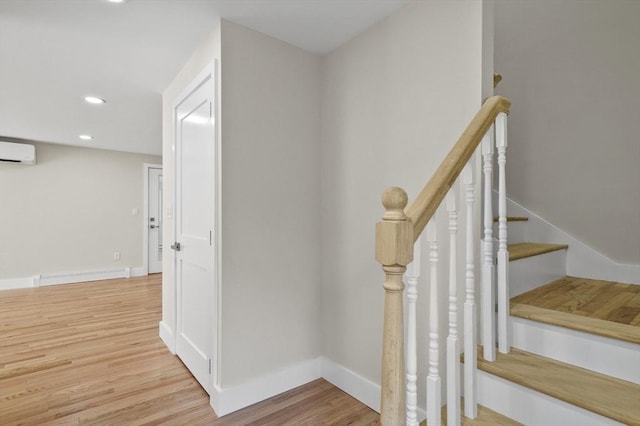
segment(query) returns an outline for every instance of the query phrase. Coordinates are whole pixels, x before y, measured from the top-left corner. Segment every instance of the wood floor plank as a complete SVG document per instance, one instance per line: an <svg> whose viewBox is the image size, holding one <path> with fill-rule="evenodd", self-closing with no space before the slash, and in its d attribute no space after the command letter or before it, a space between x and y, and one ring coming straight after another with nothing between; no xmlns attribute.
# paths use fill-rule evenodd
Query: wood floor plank
<svg viewBox="0 0 640 426"><path fill-rule="evenodd" d="M568 277L564 277L568 280L560 284L551 284L555 286L554 292L555 298L549 299L550 303L546 306L539 305L536 301L537 306L543 307L564 312L575 312L580 310L592 302L606 300L602 296L609 292L614 283L605 282L601 282L585 279L579 279Z"/></svg>
<svg viewBox="0 0 640 426"><path fill-rule="evenodd" d="M379 417L377 413L324 380L318 380L222 418L217 418L210 406L208 396L177 357L173 356L158 337L158 323L161 318L161 275L145 277L5 291L0 291L0 425L68 425L73 424L138 425L230 425L255 424L302 425L337 424L369 425L378 424Z"/></svg>
<svg viewBox="0 0 640 426"><path fill-rule="evenodd" d="M548 303L555 304L554 300L558 297L562 297L566 293L566 289L557 289L553 286L555 282L551 282L516 297L519 303L526 304L534 300L539 307L548 307ZM574 286L578 284L570 283L566 276L556 281L561 282L567 281L567 285Z"/></svg>

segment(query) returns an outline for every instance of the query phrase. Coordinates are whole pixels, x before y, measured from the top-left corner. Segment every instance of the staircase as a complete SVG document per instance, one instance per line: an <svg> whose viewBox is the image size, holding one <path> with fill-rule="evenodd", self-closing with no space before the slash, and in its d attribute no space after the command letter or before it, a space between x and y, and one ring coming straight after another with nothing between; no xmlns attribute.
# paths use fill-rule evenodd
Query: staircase
<svg viewBox="0 0 640 426"><path fill-rule="evenodd" d="M510 263L509 282L512 297L510 305L511 351L507 354L498 354L494 362L485 361L480 350L478 354L478 402L512 419L527 425L605 425L617 424L640 425L640 286L636 285L565 276L565 261L567 245L524 242L516 242L527 223L527 217L508 218L510 241L508 246Z"/></svg>
<svg viewBox="0 0 640 426"><path fill-rule="evenodd" d="M467 425L514 424L558 426L640 424L640 286L565 276L568 245L527 241L527 217L506 217L506 118L510 105L507 99L494 97L487 100L416 200L409 205L406 193L400 188L388 188L383 195L384 217L376 228L376 257L385 273L385 304L381 398L381 424L386 425L416 425L425 416L417 401L418 388L425 383L427 424ZM428 253L429 282L427 299L429 307L428 333L418 329L417 315L421 257L422 244ZM442 305L448 305L448 335L443 346L439 310ZM418 348L428 347L428 365L418 363ZM475 163L483 164L479 188L475 186ZM457 253L458 230L465 240L463 256ZM493 178L497 179L497 210L493 203ZM476 192L482 192L480 208L474 206ZM448 238L437 237L446 227ZM422 243L421 231L426 230L426 243ZM441 347L445 347L446 356L441 357ZM497 149L497 168L493 163ZM479 221L481 230L473 229ZM472 158L475 151L480 161ZM460 327L458 317L464 318Z"/></svg>

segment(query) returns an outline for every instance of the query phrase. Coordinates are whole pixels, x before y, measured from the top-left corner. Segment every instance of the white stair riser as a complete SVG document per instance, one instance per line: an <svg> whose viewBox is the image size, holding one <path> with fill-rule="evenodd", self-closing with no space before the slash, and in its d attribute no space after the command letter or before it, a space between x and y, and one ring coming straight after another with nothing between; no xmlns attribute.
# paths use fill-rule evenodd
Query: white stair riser
<svg viewBox="0 0 640 426"><path fill-rule="evenodd" d="M555 280L566 276L566 250L560 250L543 254L509 262L509 296L513 297L534 289Z"/></svg>
<svg viewBox="0 0 640 426"><path fill-rule="evenodd" d="M602 416L509 381L482 371L478 371L477 381L478 403L510 418L529 426L572 425L580 425L599 426L610 425L622 426L623 424Z"/></svg>
<svg viewBox="0 0 640 426"><path fill-rule="evenodd" d="M614 377L635 383L640 385L640 345L547 324L516 317L511 317L512 335L512 346L519 349L591 370Z"/></svg>

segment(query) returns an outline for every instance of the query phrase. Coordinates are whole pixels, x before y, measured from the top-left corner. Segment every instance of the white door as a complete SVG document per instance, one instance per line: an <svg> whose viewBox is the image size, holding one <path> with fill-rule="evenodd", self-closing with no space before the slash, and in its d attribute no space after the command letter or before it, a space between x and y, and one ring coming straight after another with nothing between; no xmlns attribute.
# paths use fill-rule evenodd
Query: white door
<svg viewBox="0 0 640 426"><path fill-rule="evenodd" d="M148 176L148 201L148 222L147 226L148 238L148 273L157 273L162 272L162 214L162 168L149 167L147 170Z"/></svg>
<svg viewBox="0 0 640 426"><path fill-rule="evenodd" d="M213 76L210 72L175 108L176 138L176 194L175 219L176 243L172 246L176 255L176 329L176 353L206 391L210 393L212 388L211 357L213 353L213 328L214 308L215 260L213 243L214 205L215 131L213 108L214 87Z"/></svg>

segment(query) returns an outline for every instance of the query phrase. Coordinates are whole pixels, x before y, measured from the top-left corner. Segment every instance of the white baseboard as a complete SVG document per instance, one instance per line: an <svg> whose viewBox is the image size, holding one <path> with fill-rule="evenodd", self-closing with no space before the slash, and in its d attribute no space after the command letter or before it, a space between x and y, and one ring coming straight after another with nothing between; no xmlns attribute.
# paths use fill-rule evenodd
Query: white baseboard
<svg viewBox="0 0 640 426"><path fill-rule="evenodd" d="M265 375L240 385L227 388L221 388L216 385L211 395L210 404L218 416L223 416L276 395L307 383L321 377L321 358L316 358L296 364L284 370Z"/></svg>
<svg viewBox="0 0 640 426"><path fill-rule="evenodd" d="M381 389L380 385L369 380L348 369L343 366L336 363L329 359L322 357L322 377L326 380L377 412L380 412L380 401Z"/></svg>
<svg viewBox="0 0 640 426"><path fill-rule="evenodd" d="M116 268L84 271L75 271L35 275L34 276L0 280L0 290L26 288L64 284L105 280L117 278L127 278L144 275L142 266L133 268L127 267Z"/></svg>
<svg viewBox="0 0 640 426"><path fill-rule="evenodd" d="M276 395L307 383L321 377L377 412L380 412L380 385L369 380L346 368L324 357L321 357L298 364L282 371L270 374L235 387L222 389L218 386L214 386L214 391L211 396L211 405L218 416L223 416ZM427 416L423 409L419 408L418 418L423 419ZM161 334L163 327L161 322Z"/></svg>
<svg viewBox="0 0 640 426"><path fill-rule="evenodd" d="M121 278L125 278L129 276L128 268L120 268L116 269L111 269L87 271L69 272L50 274L46 274L40 275L40 286L44 286L93 281Z"/></svg>
<svg viewBox="0 0 640 426"><path fill-rule="evenodd" d="M141 267L135 267L130 269L130 277L137 277L149 275L146 272L144 267L140 266Z"/></svg>
<svg viewBox="0 0 640 426"><path fill-rule="evenodd" d="M310 382L321 377L377 412L380 412L380 385L371 381L344 367L324 357L319 357L295 365L283 370L262 376L240 385L228 388L222 388L216 384L210 397L210 404L217 416L221 417L274 396ZM172 339L171 331L164 323L160 322L160 336L168 347ZM425 409L418 407L418 419L423 420L426 416Z"/></svg>
<svg viewBox="0 0 640 426"><path fill-rule="evenodd" d="M176 353L175 348L175 340L172 329L163 321L159 321L159 336L164 343L173 355L177 354Z"/></svg>
<svg viewBox="0 0 640 426"><path fill-rule="evenodd" d="M30 288L37 287L36 283L35 276L31 277L27 277L8 279L0 279L0 290L19 289L26 288Z"/></svg>
<svg viewBox="0 0 640 426"><path fill-rule="evenodd" d="M338 364L329 359L322 357L322 377L326 380L367 406L379 413L380 409L381 386L365 378L341 365ZM423 408L418 407L417 412L419 421L426 419L426 412Z"/></svg>
<svg viewBox="0 0 640 426"><path fill-rule="evenodd" d="M556 399L544 394L479 370L477 377L477 387L478 403L510 418L527 425L558 425L623 426L623 424L581 408Z"/></svg>

